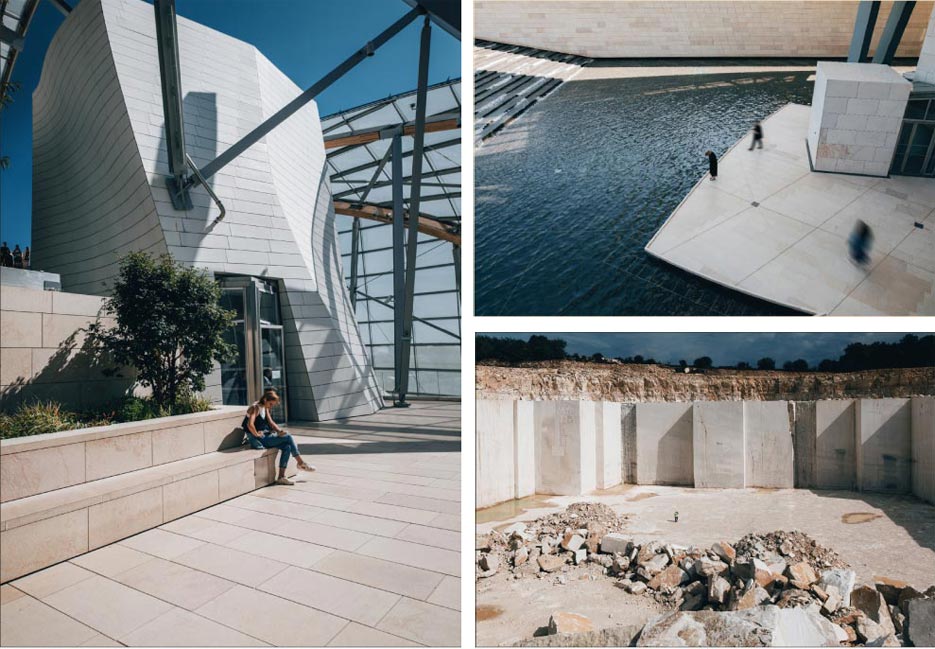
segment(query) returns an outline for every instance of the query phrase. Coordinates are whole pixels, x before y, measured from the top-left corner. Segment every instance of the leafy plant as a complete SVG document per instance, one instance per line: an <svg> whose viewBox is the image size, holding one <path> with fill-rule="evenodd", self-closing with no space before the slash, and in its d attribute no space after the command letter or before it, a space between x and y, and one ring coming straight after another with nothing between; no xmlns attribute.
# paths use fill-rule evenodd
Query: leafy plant
<svg viewBox="0 0 935 649"><path fill-rule="evenodd" d="M161 412L171 413L179 400L192 393L205 390L204 376L212 370L215 361L222 362L234 356L235 348L224 341L223 334L231 326L235 313L219 307L220 288L204 271L184 267L176 263L167 255L156 257L140 252L129 254L121 260L119 276L114 286L113 295L105 307L105 313L115 316L116 324L108 329L99 323L91 325L91 335L96 344L109 353L117 364L135 367L139 384L151 388L153 406Z"/></svg>
<svg viewBox="0 0 935 649"><path fill-rule="evenodd" d="M37 402L20 405L12 415L4 413L0 417L0 437L5 438L28 436L55 432L84 427L75 414L61 408L60 404L51 401L47 402Z"/></svg>

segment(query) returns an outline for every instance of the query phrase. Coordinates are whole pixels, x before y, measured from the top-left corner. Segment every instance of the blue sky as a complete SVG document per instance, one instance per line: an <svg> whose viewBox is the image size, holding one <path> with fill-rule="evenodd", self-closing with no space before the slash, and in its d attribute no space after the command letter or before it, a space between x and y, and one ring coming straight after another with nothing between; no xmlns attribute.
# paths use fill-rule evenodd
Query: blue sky
<svg viewBox="0 0 935 649"><path fill-rule="evenodd" d="M760 358L768 356L781 363L802 358L814 364L826 358L837 359L843 352L845 346L852 342L870 343L876 341L893 342L902 338L907 333L540 333L548 337L567 340L567 352L588 355L599 352L608 357L625 357L639 354L658 361L676 363L682 358L690 363L695 359L707 355L719 366L735 365L739 360L754 363ZM482 335L527 339L532 333L478 333Z"/></svg>
<svg viewBox="0 0 935 649"><path fill-rule="evenodd" d="M177 0L177 13L253 44L301 87L308 87L410 9L402 0L211 0ZM44 54L52 37L64 18L49 2L40 2L26 39L26 45L16 64L13 79L22 84L11 107L0 112L0 151L11 158L12 168L0 173L0 237L12 244L29 245L31 223L31 95L39 80ZM420 22L416 21L317 98L320 114L325 115L416 88ZM441 82L461 75L460 42L438 27L433 27L429 83Z"/></svg>

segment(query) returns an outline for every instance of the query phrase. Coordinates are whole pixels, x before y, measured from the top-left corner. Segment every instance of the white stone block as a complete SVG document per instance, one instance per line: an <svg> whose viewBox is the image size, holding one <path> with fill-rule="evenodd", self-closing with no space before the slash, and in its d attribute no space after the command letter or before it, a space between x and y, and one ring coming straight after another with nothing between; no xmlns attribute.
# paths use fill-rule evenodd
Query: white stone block
<svg viewBox="0 0 935 649"><path fill-rule="evenodd" d="M476 508L484 507L512 499L515 493L514 456L514 402L508 399L496 400L477 399L475 408L476 422L475 455L476 497Z"/></svg>
<svg viewBox="0 0 935 649"><path fill-rule="evenodd" d="M660 403L636 403L636 484L689 485L694 484L693 461L693 410L691 402Z"/></svg>
<svg viewBox="0 0 935 649"><path fill-rule="evenodd" d="M935 504L935 396L920 396L911 398L911 436L912 458L912 494L930 503Z"/></svg>
<svg viewBox="0 0 935 649"><path fill-rule="evenodd" d="M596 489L608 489L621 483L622 470L621 465L622 453L621 409L619 403L598 400L595 404L596 451Z"/></svg>
<svg viewBox="0 0 935 649"><path fill-rule="evenodd" d="M577 401L541 401L535 403L534 414L536 437L536 493L562 495L580 495L594 490L596 485L595 419L593 402Z"/></svg>
<svg viewBox="0 0 935 649"><path fill-rule="evenodd" d="M911 404L908 398L891 398L887 399L860 399L856 410L857 444L857 482L859 490L901 493L911 492L912 483Z"/></svg>
<svg viewBox="0 0 935 649"><path fill-rule="evenodd" d="M794 488L794 456L792 423L790 419L788 401L743 401L743 410L745 461L745 487L784 488Z"/></svg>
<svg viewBox="0 0 935 649"><path fill-rule="evenodd" d="M743 403L739 401L733 402L694 402L693 407L693 457L694 483L696 488L743 488L745 480L744 474L745 458L743 414Z"/></svg>
<svg viewBox="0 0 935 649"><path fill-rule="evenodd" d="M535 432L534 413L534 402L522 400L514 401L514 460L515 498L521 498L535 494L536 478Z"/></svg>

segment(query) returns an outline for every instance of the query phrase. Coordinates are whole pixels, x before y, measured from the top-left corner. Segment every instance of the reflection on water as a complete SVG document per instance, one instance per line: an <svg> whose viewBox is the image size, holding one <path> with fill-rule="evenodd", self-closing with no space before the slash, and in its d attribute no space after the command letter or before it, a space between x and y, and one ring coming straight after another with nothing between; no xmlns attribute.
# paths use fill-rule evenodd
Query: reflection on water
<svg viewBox="0 0 935 649"><path fill-rule="evenodd" d="M847 513L842 516L842 522L846 524L856 524L868 522L882 517L882 515L880 514L868 512L856 512L854 513Z"/></svg>
<svg viewBox="0 0 935 649"><path fill-rule="evenodd" d="M550 507L555 496L545 495L534 495L523 498L511 500L489 507L476 510L475 517L476 524L480 524L511 519L520 515L531 509L536 509Z"/></svg>
<svg viewBox="0 0 935 649"><path fill-rule="evenodd" d="M709 148L720 155L747 133L752 124L790 102L810 104L812 88L808 72L743 73L570 81L476 151L476 192L476 314L483 315L774 315L794 312L720 287L650 257L642 248L707 169L703 152Z"/></svg>

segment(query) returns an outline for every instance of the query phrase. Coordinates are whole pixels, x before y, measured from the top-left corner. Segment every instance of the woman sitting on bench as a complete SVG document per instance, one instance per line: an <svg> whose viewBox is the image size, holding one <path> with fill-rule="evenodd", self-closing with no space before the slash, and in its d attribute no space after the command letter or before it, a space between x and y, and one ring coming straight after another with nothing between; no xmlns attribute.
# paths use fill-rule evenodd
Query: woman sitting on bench
<svg viewBox="0 0 935 649"><path fill-rule="evenodd" d="M273 389L267 389L259 400L249 407L242 423L242 427L246 433L247 440L251 447L256 449L271 448L280 448L281 452L279 464L279 473L275 484L286 485L294 485L292 481L287 478L285 474L290 455L296 457L298 468L308 471L314 471L315 467L308 464L303 460L291 435L287 433L273 421L270 410L279 402L279 397ZM274 430L278 435L273 435Z"/></svg>

